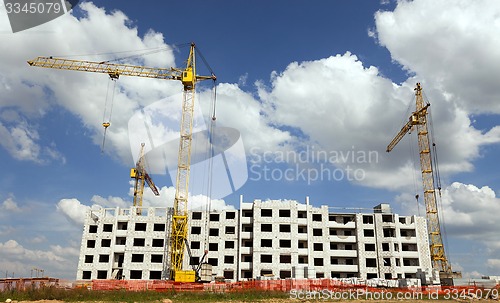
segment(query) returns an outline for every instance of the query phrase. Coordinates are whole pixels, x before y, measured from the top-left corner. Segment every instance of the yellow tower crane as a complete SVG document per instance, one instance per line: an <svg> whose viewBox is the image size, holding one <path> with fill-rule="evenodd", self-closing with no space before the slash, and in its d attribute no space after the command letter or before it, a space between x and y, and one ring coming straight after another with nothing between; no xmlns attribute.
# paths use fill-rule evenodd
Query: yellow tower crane
<svg viewBox="0 0 500 303"><path fill-rule="evenodd" d="M112 79L121 76L133 76L169 80L180 80L184 87L180 128L180 141L178 155L178 163L176 179L176 190L173 210L170 246L170 279L175 280L184 279L186 272L181 269L184 257L185 245L188 233L188 198L193 124L195 88L197 82L210 79L215 81L216 77L213 73L209 76L200 76L196 74L195 44L191 43L189 54L185 68L156 68L104 62L97 62L48 57L38 57L27 62L31 66L68 70L91 72L108 74ZM194 273L189 272L189 276L194 278Z"/></svg>
<svg viewBox="0 0 500 303"><path fill-rule="evenodd" d="M134 195L133 204L136 208L136 212L139 216L142 212L143 193L144 191L145 183L147 183L150 188L155 195L159 197L159 192L153 181L147 172L145 167L144 150L145 143L142 143L139 158L136 164L136 167L130 170L130 178L135 179L134 190Z"/></svg>
<svg viewBox="0 0 500 303"><path fill-rule="evenodd" d="M405 134L409 132L416 126L418 135L418 141L420 157L420 161L423 185L424 199L430 245L430 252L433 268L441 273L441 276L447 276L451 277L452 271L451 267L446 257L441 232L437 203L436 191L434 183L434 174L430 146L430 142L427 122L427 118L429 103L424 104L421 85L418 82L415 89L416 101L416 110L413 112L408 121L387 147L387 152L391 151L404 136Z"/></svg>

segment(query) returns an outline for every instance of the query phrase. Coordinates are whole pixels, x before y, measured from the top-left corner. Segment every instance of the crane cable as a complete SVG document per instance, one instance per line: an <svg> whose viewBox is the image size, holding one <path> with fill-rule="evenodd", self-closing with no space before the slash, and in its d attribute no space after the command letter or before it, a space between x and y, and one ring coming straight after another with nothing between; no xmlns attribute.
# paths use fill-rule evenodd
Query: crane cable
<svg viewBox="0 0 500 303"><path fill-rule="evenodd" d="M210 66L198 47L195 47L195 51L201 58L205 65L208 69L212 76L216 76L215 75L212 68ZM215 86L216 79L215 81L215 78L213 82Z"/></svg>
<svg viewBox="0 0 500 303"><path fill-rule="evenodd" d="M104 131L102 144L101 149L101 153L104 153L104 149L106 137L107 130L111 123L112 114L113 112L114 96L116 88L116 84L118 77L110 75L110 82L108 82L106 97L103 114L102 125L104 127ZM113 82L113 88L112 86L111 97L110 94L110 83ZM109 114L107 116L108 106L108 101L110 104Z"/></svg>
<svg viewBox="0 0 500 303"><path fill-rule="evenodd" d="M209 215L212 208L212 202L213 178L213 160L215 155L214 146L214 139L216 127L216 84L214 79L213 84L213 92L210 105L211 117L208 132L208 140L207 144L208 146L207 150L208 166L208 185L206 198L207 198L205 211L208 217L205 223L205 230L208 231L209 221L210 216ZM205 248L209 240L208 237L210 233L206 232Z"/></svg>
<svg viewBox="0 0 500 303"><path fill-rule="evenodd" d="M210 104L210 108L211 116L209 125L208 130L207 154L208 164L208 179L206 200L205 207L205 212L207 215L205 222L205 241L204 245L206 251L209 240L209 234L210 212L212 209L212 201L213 177L213 159L215 155L214 146L214 140L216 128L216 111L217 89L216 81L214 76L213 82L212 92ZM212 75L215 76L214 72L203 55L201 51L198 47L195 47L195 51L197 55L201 58L204 64Z"/></svg>
<svg viewBox="0 0 500 303"><path fill-rule="evenodd" d="M92 53L88 54L68 55L59 55L54 57L66 58L85 57L92 57L113 56L119 54L125 54L129 53L132 55L127 55L120 57L116 57L112 59L102 61L102 63L116 62L134 58L141 57L148 55L166 51L189 45L189 43L184 43L182 44L171 44L173 45L159 47L136 50L120 51L114 52Z"/></svg>

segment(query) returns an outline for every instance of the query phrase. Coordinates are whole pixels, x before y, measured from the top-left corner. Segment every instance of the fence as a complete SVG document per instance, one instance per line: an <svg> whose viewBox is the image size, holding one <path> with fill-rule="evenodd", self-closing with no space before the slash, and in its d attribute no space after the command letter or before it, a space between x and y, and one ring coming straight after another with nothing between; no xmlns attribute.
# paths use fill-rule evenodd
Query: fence
<svg viewBox="0 0 500 303"><path fill-rule="evenodd" d="M498 287L492 290L488 290L473 285L456 287L433 286L387 287L383 287L371 286L363 281L353 281L359 284L353 284L352 281L345 281L334 279L281 279L277 280L255 280L236 282L189 283L180 283L171 281L159 280L92 280L92 289L97 290L114 290L143 291L147 290L162 291L196 291L219 292L233 292L254 290L288 292L294 291L313 292L339 293L378 294L382 293L391 294L401 293L404 294L420 294L429 298L432 296L448 296L452 298L476 297L480 298L491 297L495 299L499 297L499 291Z"/></svg>
<svg viewBox="0 0 500 303"><path fill-rule="evenodd" d="M55 278L45 277L39 278L8 278L0 279L0 291L15 290L19 290L24 291L22 290L41 288L49 286L59 286L59 279Z"/></svg>

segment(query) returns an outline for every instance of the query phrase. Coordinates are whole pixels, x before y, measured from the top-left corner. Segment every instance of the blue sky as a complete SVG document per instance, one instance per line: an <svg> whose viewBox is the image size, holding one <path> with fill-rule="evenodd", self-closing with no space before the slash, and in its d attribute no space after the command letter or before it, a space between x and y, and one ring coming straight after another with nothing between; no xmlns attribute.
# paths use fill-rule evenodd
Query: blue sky
<svg viewBox="0 0 500 303"><path fill-rule="evenodd" d="M500 239L498 235L498 215L500 208L498 171L500 90L495 82L500 65L499 47L500 5L497 1L445 1L416 0L408 1L229 1L180 3L98 1L82 3L71 13L35 28L12 35L4 7L0 6L0 141L0 153L4 172L0 182L0 271L26 277L34 266L45 269L48 275L71 279L75 276L84 212L92 205L128 207L132 202L129 174L140 145L132 139L138 127L130 128L129 121L138 111L160 105L175 121L180 84L166 81L122 77L117 84L112 122L107 134L105 152L101 154L102 120L108 82L108 76L28 67L25 61L40 55L67 56L76 59L103 60L114 59L97 54L166 47L170 50L148 56L141 63L159 67L182 66L187 50L176 46L194 41L218 77L217 125L240 131L239 149L228 154L235 163L247 162L248 180L238 190L213 198L216 207L237 206L241 194L246 202L255 199L293 199L303 202L308 195L315 206L370 208L379 203L390 202L395 212L411 215L419 211L413 195L421 190L410 150L416 148L416 136L407 136L389 156L384 149L407 118L416 82L421 82L426 96L430 102L443 182L442 207L446 225L447 251L454 268L470 276L500 274ZM349 152L358 155L376 153L378 158L367 161L291 161L292 156L309 149L309 156L325 153L331 156ZM145 192L145 204L156 206L171 205L174 190L168 174L153 174L154 182L162 189L159 199ZM359 180L335 179L304 180L296 175L299 171L317 172L322 170L328 173L346 173L350 168L363 175ZM172 135L165 125L155 125L154 138L163 142ZM198 95L206 116L210 85L202 84ZM264 180L263 168L282 176L273 180ZM207 201L201 194L191 198L195 207ZM202 166L192 172L203 180L206 168ZM199 73L208 73L198 59ZM156 161L148 164L155 170Z"/></svg>

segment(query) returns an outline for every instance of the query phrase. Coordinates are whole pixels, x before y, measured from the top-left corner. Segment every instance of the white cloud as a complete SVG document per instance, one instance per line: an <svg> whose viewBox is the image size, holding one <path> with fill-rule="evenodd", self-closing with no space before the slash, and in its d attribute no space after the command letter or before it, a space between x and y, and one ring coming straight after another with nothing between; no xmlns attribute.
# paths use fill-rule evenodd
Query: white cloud
<svg viewBox="0 0 500 303"><path fill-rule="evenodd" d="M500 270L500 258L496 258L498 259L488 259L487 262L488 267L492 269L492 272L499 272Z"/></svg>
<svg viewBox="0 0 500 303"><path fill-rule="evenodd" d="M220 83L217 89L217 98L218 102L217 115L217 120L221 125L232 127L240 131L242 137L247 151L253 147L257 147L266 150L278 150L291 143L295 140L288 131L281 130L272 125L275 120L263 114L263 109L261 101L255 98L251 93L243 91L236 84Z"/></svg>
<svg viewBox="0 0 500 303"><path fill-rule="evenodd" d="M57 211L62 214L73 224L80 227L83 226L87 212L89 209L97 207L112 208L118 207L123 208L128 208L132 206L133 188L132 186L129 192L130 200L124 200L123 198L110 196L105 198L95 194L90 201L94 204L90 206L82 204L79 200L74 198L68 199L61 199L56 206ZM156 196L146 188L143 194L143 207L173 207L173 205L175 194L175 187L163 187L159 189L160 195ZM188 208L191 210L205 210L209 204L212 210L234 209L234 207L226 204L224 200L218 199L210 199L204 195L190 195L188 201Z"/></svg>
<svg viewBox="0 0 500 303"><path fill-rule="evenodd" d="M271 124L294 130L293 138L283 138L280 142L288 142L300 149L307 145L328 152L377 153L376 161L366 162L354 160L335 163L336 167L356 169L363 169L366 177L358 183L375 187L393 189L407 189L413 186L411 175L414 169L411 162L410 150L407 142L402 141L390 155L385 152L385 148L402 126L401 121L406 122L405 111L414 96L413 90L416 80L411 78L401 85L397 85L380 75L377 68L372 66L364 67L362 62L354 55L348 52L343 55L338 55L323 59L298 63L291 63L282 73L273 73L271 89L259 86L259 95L265 104L264 111ZM436 140L441 157L441 175L448 176L458 172L471 171L473 167L472 161L478 157L480 146L500 142L498 127L483 133L472 126L466 110L446 99L446 94L433 86L423 87L427 97L433 101L432 111ZM406 139L413 139L416 146L416 137Z"/></svg>
<svg viewBox="0 0 500 303"><path fill-rule="evenodd" d="M86 212L89 207L80 203L81 202L74 198L72 199L62 199L57 203L56 208L59 212L63 214L69 221L83 227Z"/></svg>
<svg viewBox="0 0 500 303"><path fill-rule="evenodd" d="M470 184L455 182L442 190L442 198L438 208L440 212L441 224L441 231L444 237L443 241L454 239L456 241L469 241L473 246L469 248L460 248L461 252L450 251L450 247L444 247L449 256L455 256L452 260L460 263L453 263L453 270L460 270L467 263L477 265L489 270L490 274L494 274L498 268L500 257L500 236L498 232L498 213L500 213L500 199L491 188L487 186L480 187ZM406 193L399 196L396 200L407 213L425 215L425 206L422 196L418 208L414 196ZM471 272L467 274L474 276L478 274Z"/></svg>
<svg viewBox="0 0 500 303"><path fill-rule="evenodd" d="M218 87L218 121L241 132L247 150L256 147L266 150L284 150L311 144L328 151L351 150L354 141L356 150L380 152L380 163L351 163L354 167L366 170L366 178L360 183L371 186L394 189L411 187L411 180L399 177L407 174L408 158L398 151L389 156L384 155L385 146L398 130L397 122L402 121L407 103L412 99L414 82L422 80L425 90L433 103L436 133L445 161L441 161L443 174L470 171L482 145L500 142L499 128L483 132L473 129L469 118L470 110L479 111L483 108L493 108L489 101L499 93L485 79L495 79L497 69L489 62L498 62L495 44L498 40L495 29L499 23L494 14L498 7L498 2L484 0L477 3L461 2L455 5L439 3L457 13L458 18L450 17L424 0L398 3L395 12L377 12L375 32L380 43L388 48L394 59L418 76L398 85L380 75L376 66L366 66L350 52L317 60L291 64L282 72L273 72L270 89L261 81L257 84L258 96L241 90L236 84L221 83ZM162 34L150 30L142 37L129 19L119 11L108 13L90 3L82 3L84 17L79 19L68 14L38 28L52 31L47 35L34 35L16 34L11 41L0 46L4 58L0 89L0 103L21 116L40 119L55 102L79 117L90 132L95 145L102 142L101 120L108 81L107 75L40 69L16 64L40 54L53 55L74 55L77 48L79 54L165 47L168 52L127 61L132 63L166 67L174 65L174 52L164 42ZM131 162L127 120L140 108L180 91L180 82L122 77L118 83L112 124L107 133L105 151L127 163ZM54 147L42 142L35 126L21 125L8 126L5 119L0 128L3 145L15 157L39 162L42 153L48 158L63 158ZM476 99L487 101L463 102L473 86ZM474 66L472 73L454 71L449 68L468 68ZM490 22L477 22L476 15L484 15ZM471 75L466 84L457 76ZM449 47L438 47L432 43L442 43L449 42ZM458 50L466 52L467 56L457 56ZM462 58L474 58L474 64ZM178 115L179 110L173 108L171 113ZM433 39L427 39L432 28ZM346 163L336 165L347 168ZM199 97L210 94L204 91Z"/></svg>
<svg viewBox="0 0 500 303"><path fill-rule="evenodd" d="M72 55L117 52L125 50L140 50L163 47L166 51L149 55L142 59L128 59L127 63L164 67L175 66L173 52L164 42L162 34L149 30L143 37L139 37L136 29L131 21L123 13L116 11L109 14L89 2L80 4L84 16L80 19L68 14L38 27L44 34L29 34L28 31L9 36L9 43L0 43L0 49L3 55L0 61L2 68L0 75L0 105L7 110L31 121L43 118L49 109L58 104L81 119L83 125L88 128L95 144L100 144L102 140L102 129L101 125L108 79L108 75L42 69L31 67L22 62L40 55ZM167 81L121 77L115 95L112 121L108 131L106 152L126 161L130 160L126 123L133 112L141 107L172 93L180 91L180 84L174 81ZM3 114L3 123L0 119L0 143L17 159L29 160L39 162L46 158L61 158L53 146L44 142L36 126L24 124L5 125L14 123ZM1 22L0 30L9 31L10 27L7 22ZM103 61L102 57L89 56L84 59Z"/></svg>
<svg viewBox="0 0 500 303"><path fill-rule="evenodd" d="M102 197L98 195L94 195L91 199L92 202L97 205L104 207L119 207L123 208L125 207L129 207L131 203L119 197L108 196L107 198Z"/></svg>
<svg viewBox="0 0 500 303"><path fill-rule="evenodd" d="M444 1L420 0L416 1L399 1L395 11L380 11L375 16L377 35L380 44L388 48L393 59L398 62L409 71L425 78L428 84L438 88L443 92L447 93L450 99L470 111L492 113L500 113L500 94L495 76L500 68L500 55L497 51L500 47L500 38L498 34L500 30L500 2L495 0L465 1L448 0Z"/></svg>
<svg viewBox="0 0 500 303"><path fill-rule="evenodd" d="M173 207L173 204L175 196L175 187L162 187L160 190L160 195L156 196L151 192L149 190L144 192L143 201L143 206L162 207ZM209 199L207 196L199 194L201 195L189 195L188 202L188 209L193 210L206 210L209 204L212 210L234 209L234 207L226 204L224 200L220 199Z"/></svg>
<svg viewBox="0 0 500 303"><path fill-rule="evenodd" d="M52 252L53 252L58 255L65 256L79 256L79 249L76 248L78 247L63 247L59 245L51 245L50 247Z"/></svg>
<svg viewBox="0 0 500 303"><path fill-rule="evenodd" d="M17 204L14 200L13 196L9 197L3 201L0 207L1 210L13 212L20 212L21 210Z"/></svg>
<svg viewBox="0 0 500 303"><path fill-rule="evenodd" d="M6 149L12 157L18 160L31 161L41 164L46 163L52 160L59 160L65 163L65 158L57 150L54 144L46 146L40 146L40 137L37 130L26 122L22 121L10 126L3 124L0 120L0 145Z"/></svg>
<svg viewBox="0 0 500 303"><path fill-rule="evenodd" d="M23 260L32 261L38 261L42 260L51 261L65 261L65 259L57 255L53 252L49 251L31 250L25 248L16 241L14 240L9 240L4 243L0 243L0 254L9 256L21 261Z"/></svg>
<svg viewBox="0 0 500 303"><path fill-rule="evenodd" d="M477 278L475 279L479 278L482 278L483 274L479 273L481 272L475 271L470 272L462 273L462 277L465 278Z"/></svg>
<svg viewBox="0 0 500 303"><path fill-rule="evenodd" d="M127 59L125 63L164 67L175 66L173 49L164 42L163 34L150 30L141 38L132 21L119 11L108 13L88 2L80 4L84 17L79 19L69 14L38 27L38 30L51 33L42 35L30 35L20 33L13 36L9 43L1 43L0 50L4 55L0 60L2 71L0 75L0 104L11 111L9 115L1 115L4 125L12 114L32 120L43 119L47 111L57 105L61 106L81 119L83 125L90 130L89 134L96 145L100 145L103 138L102 122L106 92L108 85L108 76L89 73L42 69L18 64L39 55L68 55L72 58L102 61L102 57L88 56L77 57L73 55L84 54L118 52L125 50L138 50L150 48L164 48L168 51L147 56L142 59ZM167 81L123 76L117 81L111 125L107 130L105 152L128 164L131 164L128 127L128 120L134 113L148 105L169 96L181 95L181 84L177 81ZM260 102L233 84L218 84L218 121L223 124L240 130L247 146L261 146L265 148L274 148L291 139L288 133L269 126L266 118L262 116ZM22 157L34 161L40 158L40 153L45 150L44 155L49 158L62 158L53 146L46 145L36 126L24 127L23 132L16 137L11 130L14 126L5 126L0 131L1 137L5 138L4 148L8 149L14 157ZM172 116L179 116L181 108L177 106L168 113ZM210 100L210 92L201 92L198 97L204 100ZM243 115L234 115L235 112L246 113ZM7 31L9 24L3 25ZM22 150L25 154L20 154L17 150ZM154 136L160 135L153 131Z"/></svg>
<svg viewBox="0 0 500 303"><path fill-rule="evenodd" d="M464 184L459 182L455 182L450 185L442 189L441 197L438 201L438 208L445 221L440 224L445 224L446 231L450 236L479 241L498 253L500 253L500 236L498 233L498 223L497 214L500 213L500 199L490 187L484 186L480 188L472 184ZM425 215L425 207L423 197L419 197L419 206L417 204L414 196L407 193L402 193L396 200L407 213Z"/></svg>
<svg viewBox="0 0 500 303"><path fill-rule="evenodd" d="M2 243L0 241L0 266L9 272L14 272L15 277L23 276L25 277L30 276L32 268L35 267L40 268L44 270L44 275L55 277L65 276L70 277L74 277L74 267L77 254L74 253L78 250L75 248L67 248L56 245L51 247L50 250L44 250L30 249L25 247L16 241L12 239Z"/></svg>
<svg viewBox="0 0 500 303"><path fill-rule="evenodd" d="M482 241L489 246L493 244L500 244L500 236L498 233L498 213L500 213L500 199L490 187L484 186L480 188L471 184L463 184L458 182L454 182L443 191L442 203L447 225L449 231L466 238L474 239Z"/></svg>
<svg viewBox="0 0 500 303"><path fill-rule="evenodd" d="M238 79L238 85L241 86L245 86L247 85L248 73L244 73L246 74L240 76Z"/></svg>
<svg viewBox="0 0 500 303"><path fill-rule="evenodd" d="M37 244L38 243L42 243L47 241L47 238L45 236L41 235L42 236L37 236L31 239L30 242L33 243Z"/></svg>

